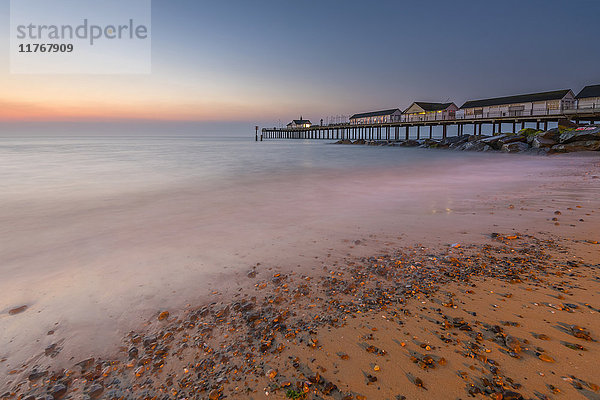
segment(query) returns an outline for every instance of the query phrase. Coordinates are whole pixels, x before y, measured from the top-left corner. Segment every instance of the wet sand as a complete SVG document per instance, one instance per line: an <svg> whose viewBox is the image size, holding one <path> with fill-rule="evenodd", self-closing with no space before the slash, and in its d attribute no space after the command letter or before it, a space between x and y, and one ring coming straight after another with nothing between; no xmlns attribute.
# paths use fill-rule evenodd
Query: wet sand
<svg viewBox="0 0 600 400"><path fill-rule="evenodd" d="M88 351L60 361L66 341L50 329L43 339L45 350L22 366L8 368L7 388L0 393L5 398L22 398L52 394L54 398L254 398L410 399L486 397L499 398L598 398L599 381L592 367L600 355L599 280L600 203L597 199L598 164L588 164L586 171L565 170L563 176L544 181L543 187L516 198L500 193L494 198L468 199L450 212L432 216L436 222L422 227L422 219L411 220L394 230L395 219L378 224L378 228L313 246L298 242L299 254L258 263L229 275L229 285L220 285L202 301L182 307L159 307L123 339L121 347L103 352ZM16 311L12 318L27 314L28 309ZM89 337L79 338L82 342L97 340ZM370 219L368 211L359 218Z"/></svg>
<svg viewBox="0 0 600 400"><path fill-rule="evenodd" d="M474 245L459 244L436 249L416 246L373 257L354 258L311 274L282 274L273 269L251 269L247 274L248 285L232 297L213 293L214 303L175 314L162 309L146 327L125 337L119 354L110 359L83 359L66 371L35 370L12 371L18 378L14 397L6 393L5 398L28 398L15 393L53 393L55 398L183 398L250 398L414 399L484 397L498 399L540 398L599 398L600 390L596 366L600 351L600 262L597 242L492 233L486 243ZM48 356L61 349L59 343L46 350Z"/></svg>

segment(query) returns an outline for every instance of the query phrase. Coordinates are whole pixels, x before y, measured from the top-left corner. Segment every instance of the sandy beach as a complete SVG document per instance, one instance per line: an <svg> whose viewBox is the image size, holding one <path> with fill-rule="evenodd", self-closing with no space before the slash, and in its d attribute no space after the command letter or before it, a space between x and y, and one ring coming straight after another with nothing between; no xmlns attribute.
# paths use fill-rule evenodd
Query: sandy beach
<svg viewBox="0 0 600 400"><path fill-rule="evenodd" d="M203 300L178 307L169 305L141 315L129 333L113 329L113 334L121 334L120 345L105 345L103 351L69 349L69 336L59 324L37 340L44 349L17 367L7 356L0 360L6 370L2 399L235 399L375 399L484 398L505 399L600 398L598 373L593 368L600 354L600 271L600 202L597 195L600 171L597 158L560 158L559 165L550 159L540 159L549 175L531 175L530 192L511 191L481 198L470 196L450 212L432 213L428 218L405 218L402 226L393 218L375 218L380 209L357 215L364 232L349 231L318 244L301 235L295 246L280 244L299 252L262 260L253 253L249 264L230 273L221 283L203 291ZM20 318L32 310L15 304L3 318ZM80 334L74 340L91 346L104 337ZM377 220L376 226L368 226L367 220ZM482 194L492 189L482 186Z"/></svg>
<svg viewBox="0 0 600 400"><path fill-rule="evenodd" d="M598 38L599 1L524 0L484 1L324 1L6 0L0 7L2 54L0 84L0 400L600 400L600 53L589 46Z"/></svg>

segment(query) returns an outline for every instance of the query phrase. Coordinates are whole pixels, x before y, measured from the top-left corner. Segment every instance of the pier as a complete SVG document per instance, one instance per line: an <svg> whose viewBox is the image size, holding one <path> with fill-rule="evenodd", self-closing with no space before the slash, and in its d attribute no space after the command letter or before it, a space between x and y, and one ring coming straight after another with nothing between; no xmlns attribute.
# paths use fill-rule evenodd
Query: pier
<svg viewBox="0 0 600 400"><path fill-rule="evenodd" d="M466 118L414 121L401 121L390 123L366 124L353 124L315 125L308 127L286 128L261 128L261 138L268 139L336 140L381 140L394 141L416 139L433 138L433 128L442 126L442 139L451 136L461 136L467 134L482 136L482 126L490 126L493 134L502 133L502 129L508 126L512 133L526 127L526 124L533 125L539 130L548 130L548 123L557 123L562 119L572 120L577 123L586 122L593 124L600 119L600 108L595 107L591 108L576 108L561 110L544 110L544 112L533 112L529 115L496 116L490 113L472 118Z"/></svg>

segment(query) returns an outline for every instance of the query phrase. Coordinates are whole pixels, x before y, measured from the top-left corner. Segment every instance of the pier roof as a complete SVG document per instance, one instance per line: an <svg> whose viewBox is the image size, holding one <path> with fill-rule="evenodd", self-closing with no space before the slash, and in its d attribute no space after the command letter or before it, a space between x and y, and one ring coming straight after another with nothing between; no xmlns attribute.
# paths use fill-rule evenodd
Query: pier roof
<svg viewBox="0 0 600 400"><path fill-rule="evenodd" d="M415 102L412 104L415 104L425 111L439 111L444 110L454 104L452 102L446 103L442 103L420 102Z"/></svg>
<svg viewBox="0 0 600 400"><path fill-rule="evenodd" d="M350 117L350 119L362 118L379 116L390 115L398 111L401 111L397 108L393 109L391 109L379 111L355 114Z"/></svg>
<svg viewBox="0 0 600 400"><path fill-rule="evenodd" d="M600 85L588 85L590 86L586 86L577 94L576 99L587 98L596 97L600 97Z"/></svg>
<svg viewBox="0 0 600 400"><path fill-rule="evenodd" d="M467 101L459 108L463 109L468 108L473 108L520 103L557 100L564 98L570 91L569 89L545 92L529 94L510 96L487 99Z"/></svg>

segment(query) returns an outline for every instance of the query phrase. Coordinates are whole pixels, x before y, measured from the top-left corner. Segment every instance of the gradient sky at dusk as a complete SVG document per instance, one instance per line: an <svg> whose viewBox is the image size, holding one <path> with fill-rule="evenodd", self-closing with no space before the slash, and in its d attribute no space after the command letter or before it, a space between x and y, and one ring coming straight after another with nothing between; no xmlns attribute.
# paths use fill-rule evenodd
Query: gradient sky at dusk
<svg viewBox="0 0 600 400"><path fill-rule="evenodd" d="M152 33L153 71L151 75L10 75L9 70L9 1L3 0L0 7L0 25L5 28L0 37L0 120L13 126L21 121L72 120L103 121L148 119L198 121L272 126L302 115L315 121L328 116L395 107L405 108L413 101L453 101L460 106L464 100L566 88L578 91L585 85L600 83L597 19L600 14L600 0L580 0L426 1L422 2L305 0L301 1L234 1L154 0Z"/></svg>

